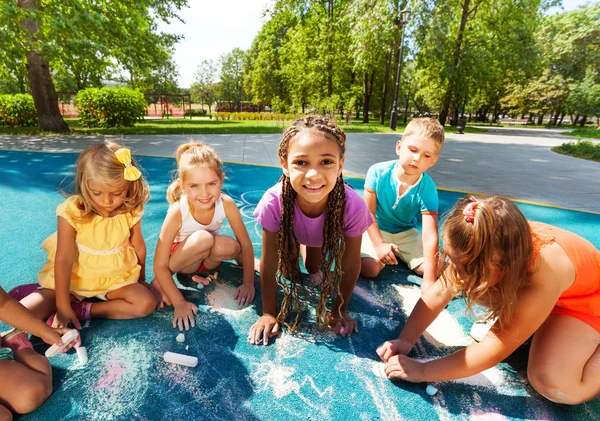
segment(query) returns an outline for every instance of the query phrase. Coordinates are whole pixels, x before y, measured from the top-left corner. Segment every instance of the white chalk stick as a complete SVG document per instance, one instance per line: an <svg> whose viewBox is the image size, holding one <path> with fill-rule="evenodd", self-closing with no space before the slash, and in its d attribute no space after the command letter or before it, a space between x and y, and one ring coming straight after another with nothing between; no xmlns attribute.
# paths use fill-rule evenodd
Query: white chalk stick
<svg viewBox="0 0 600 421"><path fill-rule="evenodd" d="M84 365L88 363L88 356L86 347L81 346L77 348L76 349L77 354L80 364L83 365Z"/></svg>
<svg viewBox="0 0 600 421"><path fill-rule="evenodd" d="M198 283L196 287L198 288L196 289L203 289L204 287L205 286L201 283Z"/></svg>
<svg viewBox="0 0 600 421"><path fill-rule="evenodd" d="M427 385L426 390L427 395L431 396L435 395L438 391L438 389L431 385Z"/></svg>
<svg viewBox="0 0 600 421"><path fill-rule="evenodd" d="M170 352L165 352L163 357L166 362L182 365L190 367L196 367L198 363L198 358L196 357L181 354Z"/></svg>
<svg viewBox="0 0 600 421"><path fill-rule="evenodd" d="M51 347L46 350L45 355L48 358L53 357L61 351L70 343L78 337L78 331L75 329L71 329L64 334L61 339L62 339L63 345L59 346L57 344L53 344Z"/></svg>
<svg viewBox="0 0 600 421"><path fill-rule="evenodd" d="M179 333L176 337L176 341L179 343L183 343L185 341L185 337L184 333Z"/></svg>

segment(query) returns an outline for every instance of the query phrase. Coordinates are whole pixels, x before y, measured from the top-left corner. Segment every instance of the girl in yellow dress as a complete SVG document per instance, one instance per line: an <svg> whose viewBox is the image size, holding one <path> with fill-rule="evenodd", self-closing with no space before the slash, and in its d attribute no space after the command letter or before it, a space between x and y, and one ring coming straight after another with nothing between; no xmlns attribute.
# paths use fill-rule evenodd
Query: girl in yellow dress
<svg viewBox="0 0 600 421"><path fill-rule="evenodd" d="M48 260L38 275L39 287L20 301L38 317L44 319L56 312L47 322L54 327L66 327L69 323L81 329L79 321L94 318L127 319L143 317L153 312L156 307L156 301L145 281L146 246L142 236L141 221L144 204L149 200L149 187L131 156L130 151L112 142L94 144L82 153L76 163L75 193L57 207L58 230L43 242L42 246L48 254ZM26 294L18 289L10 294L18 299ZM84 300L91 297L100 298L101 302L93 302Z"/></svg>

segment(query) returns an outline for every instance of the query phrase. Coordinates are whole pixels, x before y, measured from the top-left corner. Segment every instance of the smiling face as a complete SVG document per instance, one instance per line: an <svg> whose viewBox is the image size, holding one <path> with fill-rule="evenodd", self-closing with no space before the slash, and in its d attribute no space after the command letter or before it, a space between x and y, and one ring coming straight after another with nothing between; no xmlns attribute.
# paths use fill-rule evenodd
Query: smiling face
<svg viewBox="0 0 600 421"><path fill-rule="evenodd" d="M223 182L224 174L218 175L214 168L202 166L198 166L187 170L183 179L178 179L181 189L195 209L199 209L208 210L212 208L221 194L221 190Z"/></svg>
<svg viewBox="0 0 600 421"><path fill-rule="evenodd" d="M279 158L285 174L289 176L292 187L297 192L297 203L306 216L315 217L323 213L327 205L328 196L335 186L337 179L342 172L344 159L340 154L340 148L335 140L317 130L303 130L290 142L286 160Z"/></svg>
<svg viewBox="0 0 600 421"><path fill-rule="evenodd" d="M399 157L399 163L404 173L408 175L413 175L417 176L426 171L436 163L439 158L439 148L433 139L428 139L415 135L404 136L397 143L396 148L396 152Z"/></svg>
<svg viewBox="0 0 600 421"><path fill-rule="evenodd" d="M109 184L89 179L87 182L87 186L89 194L95 206L100 214L105 217L114 216L115 212L123 205L128 192L128 183L125 181L119 184Z"/></svg>

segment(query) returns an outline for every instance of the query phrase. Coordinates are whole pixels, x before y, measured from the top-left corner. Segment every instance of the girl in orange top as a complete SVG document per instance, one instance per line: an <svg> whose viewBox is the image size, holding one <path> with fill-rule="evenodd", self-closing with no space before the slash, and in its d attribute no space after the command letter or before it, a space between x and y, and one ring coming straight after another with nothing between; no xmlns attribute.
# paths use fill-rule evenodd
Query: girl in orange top
<svg viewBox="0 0 600 421"><path fill-rule="evenodd" d="M590 243L577 235L549 225L528 222L513 202L495 196L487 197L468 196L459 200L446 219L443 229L444 254L451 262L439 281L424 293L408 319L398 339L386 342L376 350L386 364L385 369L388 378L398 378L414 382L433 382L468 377L496 365L534 334L529 356L528 377L531 384L539 393L552 401L565 404L578 404L600 396L600 252ZM498 319L483 340L445 357L421 363L406 356L421 335L457 293L461 293L470 309L473 303L487 307L489 320Z"/></svg>

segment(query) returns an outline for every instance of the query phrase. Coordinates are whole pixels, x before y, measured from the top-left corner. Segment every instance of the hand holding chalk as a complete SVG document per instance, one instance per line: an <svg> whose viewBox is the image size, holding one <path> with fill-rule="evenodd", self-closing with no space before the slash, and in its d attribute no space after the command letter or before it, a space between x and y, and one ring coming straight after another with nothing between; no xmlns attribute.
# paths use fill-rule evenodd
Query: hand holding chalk
<svg viewBox="0 0 600 421"><path fill-rule="evenodd" d="M60 352L72 342L78 338L79 334L77 330L71 329L66 332L62 337L62 345L54 344L46 350L45 355L48 358L52 357Z"/></svg>

